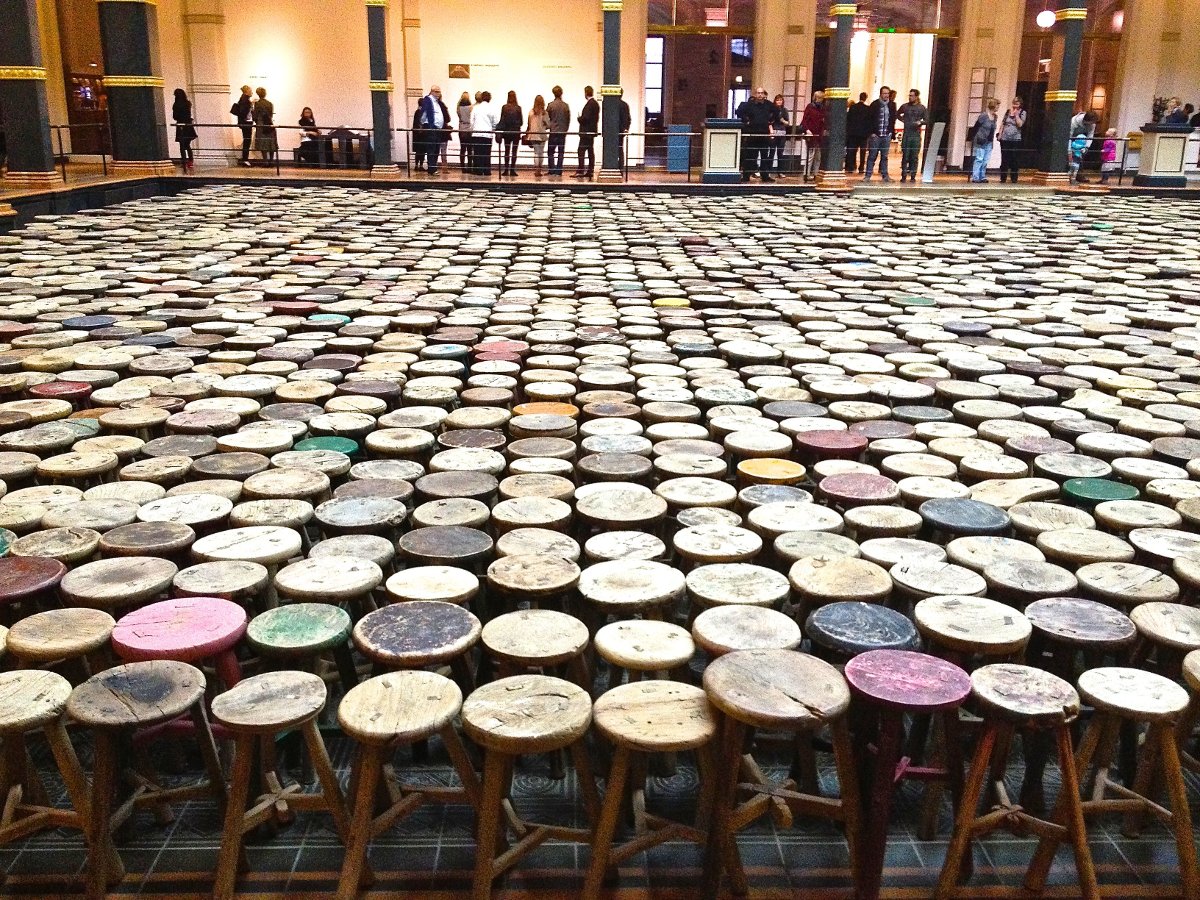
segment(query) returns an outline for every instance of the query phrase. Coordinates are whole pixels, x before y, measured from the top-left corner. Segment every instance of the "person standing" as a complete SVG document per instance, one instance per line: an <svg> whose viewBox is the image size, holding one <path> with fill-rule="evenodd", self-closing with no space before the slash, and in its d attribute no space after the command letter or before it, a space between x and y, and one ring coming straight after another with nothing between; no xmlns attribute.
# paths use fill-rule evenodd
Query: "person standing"
<svg viewBox="0 0 1200 900"><path fill-rule="evenodd" d="M562 99L563 88L556 84L552 89L553 98L546 108L549 125L548 134L548 174L552 176L561 176L563 172L566 136L570 126L570 106Z"/></svg>
<svg viewBox="0 0 1200 900"><path fill-rule="evenodd" d="M1168 101L1166 114L1163 120L1163 124L1174 125L1188 124L1189 116L1187 112L1183 108L1181 100L1177 97L1173 97Z"/></svg>
<svg viewBox="0 0 1200 900"><path fill-rule="evenodd" d="M889 87L885 86L880 89L879 97L869 107L871 118L871 129L868 142L868 156L863 181L868 182L872 179L877 158L879 162L879 172L884 183L891 181L888 172L888 160L891 141L894 134L897 111L896 105L892 99L892 93Z"/></svg>
<svg viewBox="0 0 1200 900"><path fill-rule="evenodd" d="M509 91L505 103L501 108L497 128L497 135L502 148L501 176L515 177L517 173L515 167L523 118L523 111L517 100L516 91Z"/></svg>
<svg viewBox="0 0 1200 900"><path fill-rule="evenodd" d="M534 178L541 178L543 174L542 170L545 147L549 132L550 123L543 95L537 94L535 98L526 125L525 140L534 152L535 164Z"/></svg>
<svg viewBox="0 0 1200 900"><path fill-rule="evenodd" d="M920 92L914 88L909 91L908 101L899 108L897 115L903 127L901 146L902 157L901 164L901 184L910 178L913 183L917 181L921 144L921 129L926 123L928 113L926 108L920 101Z"/></svg>
<svg viewBox="0 0 1200 900"><path fill-rule="evenodd" d="M242 85L241 94L231 107L230 114L234 116L242 135L241 157L240 164L245 167L250 167L249 156L253 138L253 112L252 91L249 85Z"/></svg>
<svg viewBox="0 0 1200 900"><path fill-rule="evenodd" d="M175 138L180 147L181 161L185 174L191 174L194 170L194 157L191 146L197 135L193 120L192 105L184 89L178 88L174 90L174 99L172 109L172 118L176 127Z"/></svg>
<svg viewBox="0 0 1200 900"><path fill-rule="evenodd" d="M846 140L846 172L851 173L863 174L865 170L868 138L871 132L871 109L867 103L868 93L861 92L857 103L850 106L847 111Z"/></svg>
<svg viewBox="0 0 1200 900"><path fill-rule="evenodd" d="M758 88L750 98L738 105L736 114L742 123L742 182L748 182L753 172L758 169L762 182L770 182L774 180L769 173L769 160L768 143L772 126L778 121L778 112L775 104L768 100L768 95L766 89Z"/></svg>
<svg viewBox="0 0 1200 900"><path fill-rule="evenodd" d="M255 138L255 149L262 153L264 161L275 162L278 146L276 132L273 122L273 103L267 99L267 92L265 88L260 87L256 89L257 101L254 102L252 117L256 127Z"/></svg>
<svg viewBox="0 0 1200 900"><path fill-rule="evenodd" d="M783 178L785 174L783 168L782 157L786 146L788 129L790 124L788 111L786 107L784 95L778 93L774 99L777 115L776 120L772 127L768 150L768 164L773 163L776 177Z"/></svg>
<svg viewBox="0 0 1200 900"><path fill-rule="evenodd" d="M491 176L491 157L493 138L498 119L496 111L491 102L491 93L483 90L478 101L472 109L471 127L472 131L472 145L475 152L475 158L472 170L473 174Z"/></svg>
<svg viewBox="0 0 1200 900"><path fill-rule="evenodd" d="M1118 170L1117 128L1109 128L1106 132L1105 139L1102 146L1101 161L1101 184L1107 184L1113 172Z"/></svg>
<svg viewBox="0 0 1200 900"><path fill-rule="evenodd" d="M618 96L619 127L618 160L618 168L624 172L626 162L626 149L627 137L632 127L632 114L628 102L624 100L622 87Z"/></svg>
<svg viewBox="0 0 1200 900"><path fill-rule="evenodd" d="M805 177L806 181L815 178L821 164L822 148L826 130L826 116L823 91L818 90L813 93L811 102L805 108L800 125L801 132L812 136L806 143L807 147Z"/></svg>
<svg viewBox="0 0 1200 900"><path fill-rule="evenodd" d="M578 178L592 178L594 173L594 165L595 161L594 146L595 139L599 130L600 108L599 103L594 99L592 86L585 86L584 93L586 100L582 111L577 120L579 125L578 170L573 177Z"/></svg>
<svg viewBox="0 0 1200 900"><path fill-rule="evenodd" d="M458 127L458 133L460 145L460 168L464 173L468 172L470 153L471 131L471 99L467 91L463 91L456 108Z"/></svg>
<svg viewBox="0 0 1200 900"><path fill-rule="evenodd" d="M1003 184L1011 178L1012 183L1017 183L1022 151L1021 146L1023 130L1028 117L1020 97L1014 97L1001 122L999 136L1001 152L1000 169L1000 180Z"/></svg>
<svg viewBox="0 0 1200 900"><path fill-rule="evenodd" d="M450 113L441 98L440 86L432 85L428 94L419 102L421 135L423 139L425 159L430 176L437 175L443 142L449 139ZM420 167L420 154L418 154L418 167Z"/></svg>
<svg viewBox="0 0 1200 900"><path fill-rule="evenodd" d="M987 168L997 131L997 115L1000 101L991 97L977 119L972 140L973 152L973 161L971 181L975 183L987 183Z"/></svg>

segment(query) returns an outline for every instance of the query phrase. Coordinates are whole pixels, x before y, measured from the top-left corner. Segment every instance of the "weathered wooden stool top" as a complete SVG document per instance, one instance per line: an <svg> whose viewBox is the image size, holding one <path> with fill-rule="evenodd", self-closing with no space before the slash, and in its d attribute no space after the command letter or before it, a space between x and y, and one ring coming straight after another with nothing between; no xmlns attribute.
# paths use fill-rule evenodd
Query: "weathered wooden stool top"
<svg viewBox="0 0 1200 900"><path fill-rule="evenodd" d="M752 531L735 526L721 525L704 525L684 528L676 532L672 540L675 551L685 559L701 563L722 563L745 562L754 558L762 548L763 539Z"/></svg>
<svg viewBox="0 0 1200 900"><path fill-rule="evenodd" d="M544 753L568 746L581 738L587 732L592 716L592 701L584 689L564 680L548 676L527 674L504 678L478 688L462 703L462 727L472 741L486 749L514 755Z"/></svg>
<svg viewBox="0 0 1200 900"><path fill-rule="evenodd" d="M408 568L388 578L385 588L391 599L396 602L419 600L438 600L461 605L471 600L479 591L479 579L469 571L451 566L418 566Z"/></svg>
<svg viewBox="0 0 1200 900"><path fill-rule="evenodd" d="M846 558L858 558L861 554L859 544L851 538L838 534L804 531L806 532L791 532L778 536L774 542L774 549L782 563L791 564L807 557Z"/></svg>
<svg viewBox="0 0 1200 900"><path fill-rule="evenodd" d="M661 560L666 554L666 544L657 536L641 531L607 531L589 538L584 545L584 553L591 562L598 562L624 559Z"/></svg>
<svg viewBox="0 0 1200 900"><path fill-rule="evenodd" d="M1176 719L1188 705L1189 699L1185 689L1169 679L1148 671L1123 667L1103 667L1085 671L1078 679L1079 692L1086 703L1098 711L1135 721L1170 721Z"/></svg>
<svg viewBox="0 0 1200 900"><path fill-rule="evenodd" d="M63 676L53 672L41 670L17 670L0 673L0 733L18 735L43 725L55 722L62 716L72 691L71 685Z"/></svg>
<svg viewBox="0 0 1200 900"><path fill-rule="evenodd" d="M214 720L237 732L271 735L303 723L315 717L325 706L327 691L324 681L315 674L297 671L279 671L250 676L212 700L212 713Z"/></svg>
<svg viewBox="0 0 1200 900"><path fill-rule="evenodd" d="M614 744L643 752L681 751L704 746L712 740L716 731L716 722L704 690L696 686L669 681L651 680L620 685L606 692L594 703L593 716L597 729Z"/></svg>
<svg viewBox="0 0 1200 900"><path fill-rule="evenodd" d="M720 711L751 727L787 730L814 730L842 716L850 705L850 690L844 677L834 666L815 657L792 650L767 649L737 651L725 654L709 664L703 676L703 684L710 701Z"/></svg>
<svg viewBox="0 0 1200 900"><path fill-rule="evenodd" d="M696 644L712 657L733 651L757 649L796 649L804 637L794 619L774 609L751 606L717 606L700 613L693 622L691 634Z"/></svg>
<svg viewBox="0 0 1200 900"><path fill-rule="evenodd" d="M1003 535L1011 526L1009 515L999 507L973 499L951 498L937 498L923 502L918 510L929 528L957 536Z"/></svg>
<svg viewBox="0 0 1200 900"><path fill-rule="evenodd" d="M578 656L589 644L589 633L584 623L573 617L553 610L525 609L498 616L483 627L480 639L490 655L500 659L526 666L551 666L561 664Z"/></svg>
<svg viewBox="0 0 1200 900"><path fill-rule="evenodd" d="M1121 538L1099 531L1083 529L1067 529L1044 532L1037 537L1036 545L1050 561L1073 568L1099 562L1129 563L1135 558L1134 548Z"/></svg>
<svg viewBox="0 0 1200 900"><path fill-rule="evenodd" d="M597 632L593 642L597 653L609 663L632 670L646 672L668 671L684 665L694 656L694 644L691 636L685 629L670 623L651 620L624 620L605 625Z"/></svg>
<svg viewBox="0 0 1200 900"><path fill-rule="evenodd" d="M198 539L192 546L193 557L201 561L247 561L269 566L284 562L300 554L302 545L299 533L291 528L275 526L246 526L218 532Z"/></svg>
<svg viewBox="0 0 1200 900"><path fill-rule="evenodd" d="M63 595L77 605L111 608L128 607L151 600L167 591L177 571L176 565L166 559L144 556L133 556L100 560L82 565L64 576L60 585Z"/></svg>
<svg viewBox="0 0 1200 900"><path fill-rule="evenodd" d="M1106 604L1084 599L1062 597L1037 600L1026 607L1025 614L1032 627L1052 640L1061 641L1078 646L1117 647L1131 643L1136 636L1136 627L1128 616Z"/></svg>
<svg viewBox="0 0 1200 900"><path fill-rule="evenodd" d="M927 639L948 649L969 654L1004 655L1019 653L1028 642L1032 629L1027 617L1012 607L984 597L959 595L955 596L932 596L919 601L914 608L914 620L918 629Z"/></svg>
<svg viewBox="0 0 1200 900"><path fill-rule="evenodd" d="M990 592L1017 600L1032 600L1047 596L1068 596L1076 593L1078 585L1077 578L1066 569L1052 563L1022 560L993 562L983 569L982 575Z"/></svg>
<svg viewBox="0 0 1200 900"><path fill-rule="evenodd" d="M845 601L825 605L814 610L805 622L804 632L812 642L841 655L853 655L877 649L916 650L919 645L919 635L915 626L906 616L885 606L857 601Z"/></svg>
<svg viewBox="0 0 1200 900"><path fill-rule="evenodd" d="M122 658L132 662L169 659L184 662L199 662L231 648L239 641L246 631L247 617L244 608L230 601L213 597L181 597L158 602L126 614L116 624L112 632L113 647Z"/></svg>
<svg viewBox="0 0 1200 900"><path fill-rule="evenodd" d="M0 558L0 602L16 602L34 595L51 590L58 586L67 572L66 566L58 560L41 557L9 557Z"/></svg>
<svg viewBox="0 0 1200 900"><path fill-rule="evenodd" d="M267 568L259 563L239 561L220 561L193 565L181 570L174 576L173 586L176 593L183 596L213 596L235 601L253 597L266 586L269 576Z"/></svg>
<svg viewBox="0 0 1200 900"><path fill-rule="evenodd" d="M848 661L845 668L845 677L855 694L874 704L915 712L929 712L957 708L971 692L971 677L958 666L940 658L914 651L885 649L867 651Z"/></svg>
<svg viewBox="0 0 1200 900"><path fill-rule="evenodd" d="M383 582L383 571L372 561L355 557L326 557L305 559L289 564L275 575L275 586L283 595L304 600L344 602L367 595Z"/></svg>
<svg viewBox="0 0 1200 900"><path fill-rule="evenodd" d="M946 551L941 545L913 538L895 537L879 537L862 541L859 547L863 559L890 570L894 566L904 562L923 562L936 563L946 561Z"/></svg>
<svg viewBox="0 0 1200 900"><path fill-rule="evenodd" d="M1008 663L1000 663L980 667L971 675L972 695L986 717L990 714L1019 726L1050 727L1074 720L1080 713L1079 694L1067 681L1043 670L1023 665Z"/></svg>
<svg viewBox="0 0 1200 900"><path fill-rule="evenodd" d="M463 526L436 526L415 529L403 535L396 546L402 557L413 562L425 564L446 564L467 567L478 565L490 557L494 548L492 538L483 531Z"/></svg>
<svg viewBox="0 0 1200 900"><path fill-rule="evenodd" d="M550 597L572 589L580 582L581 570L574 562L561 557L542 554L528 554L499 558L488 567L487 578L489 585L506 592L533 597Z"/></svg>
<svg viewBox="0 0 1200 900"><path fill-rule="evenodd" d="M862 600L868 602L883 602L891 594L893 583L888 571L879 566L861 559L841 557L810 557L801 558L790 567L788 576L792 587L806 601L819 604L849 600Z"/></svg>
<svg viewBox="0 0 1200 900"><path fill-rule="evenodd" d="M1130 611L1130 617L1141 636L1155 643L1181 650L1189 651L1200 648L1200 609L1176 603L1158 602L1141 603Z"/></svg>
<svg viewBox="0 0 1200 900"><path fill-rule="evenodd" d="M268 610L254 617L247 625L246 634L247 641L257 652L269 655L309 655L344 644L348 641L351 630L351 619L348 613L339 607L328 603L291 603Z"/></svg>
<svg viewBox="0 0 1200 900"><path fill-rule="evenodd" d="M970 569L947 562L915 561L895 564L888 572L895 588L909 597L923 597L939 595L964 595L981 596L987 591L987 584L983 577Z"/></svg>
<svg viewBox="0 0 1200 900"><path fill-rule="evenodd" d="M683 598L685 591L685 578L682 572L664 563L645 560L617 560L597 563L584 570L579 578L579 589L581 596L601 609L619 616L642 610L671 606Z"/></svg>
<svg viewBox="0 0 1200 900"><path fill-rule="evenodd" d="M451 603L423 600L393 604L369 613L358 622L353 631L354 643L362 653L381 664L398 668L417 668L446 662L466 652L478 641L481 631L480 620L463 607Z"/></svg>
<svg viewBox="0 0 1200 900"><path fill-rule="evenodd" d="M23 618L8 630L6 650L23 662L42 663L75 658L92 652L108 644L115 625L114 618L104 611L86 608L51 609Z"/></svg>
<svg viewBox="0 0 1200 900"><path fill-rule="evenodd" d="M1121 607L1127 607L1149 602L1175 602L1179 597L1180 591L1178 583L1172 578L1153 568L1130 562L1096 562L1079 568L1075 573L1079 585L1085 595L1109 604Z"/></svg>
<svg viewBox="0 0 1200 900"><path fill-rule="evenodd" d="M124 664L98 673L73 690L67 702L67 711L71 718L89 727L112 729L151 725L167 721L184 713L204 696L206 684L203 672L189 664L173 660L156 660Z"/></svg>
<svg viewBox="0 0 1200 900"><path fill-rule="evenodd" d="M778 571L762 566L743 563L717 563L696 567L685 578L687 592L692 601L706 607L726 605L738 605L776 608L788 598L790 591L790 583L787 577Z"/></svg>
<svg viewBox="0 0 1200 900"><path fill-rule="evenodd" d="M338 707L338 722L342 729L355 740L370 743L386 743L394 740L409 743L428 737L445 727L457 716L463 704L462 691L452 680L436 673L418 670L391 672L364 681L346 693Z"/></svg>

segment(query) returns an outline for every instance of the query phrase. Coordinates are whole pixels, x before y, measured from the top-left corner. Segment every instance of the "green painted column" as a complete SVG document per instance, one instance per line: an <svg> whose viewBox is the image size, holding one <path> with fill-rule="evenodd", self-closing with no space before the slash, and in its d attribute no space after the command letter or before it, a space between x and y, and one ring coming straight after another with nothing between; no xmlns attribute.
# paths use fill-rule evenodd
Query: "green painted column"
<svg viewBox="0 0 1200 900"><path fill-rule="evenodd" d="M1070 138L1070 120L1074 116L1077 98L1077 84L1087 11L1087 0L1060 0L1055 13L1055 37L1052 55L1051 71L1054 75L1054 87L1045 93L1046 111L1042 138L1040 171L1034 177L1039 183L1064 184L1069 180L1068 150Z"/></svg>
<svg viewBox="0 0 1200 900"><path fill-rule="evenodd" d="M392 151L393 128L392 103L393 83L391 79L391 69L388 57L387 22L389 11L389 0L366 0L372 121L373 168L394 167Z"/></svg>
<svg viewBox="0 0 1200 900"><path fill-rule="evenodd" d="M157 5L150 0L99 0L98 9L113 155L113 165L119 169L143 169L166 174L173 173L175 168L170 157L158 44Z"/></svg>
<svg viewBox="0 0 1200 900"><path fill-rule="evenodd" d="M43 64L36 0L0 0L0 12L4 25L0 30L0 114L7 144L7 172L4 177L6 188L47 187L61 181L55 167L46 94L46 71Z"/></svg>
<svg viewBox="0 0 1200 900"><path fill-rule="evenodd" d="M845 171L846 116L850 93L849 84L851 60L851 44L857 7L855 3L835 3L830 8L830 15L837 23L834 38L828 78L829 83L824 89L827 106L827 125L820 170L817 179L817 188L831 190L848 190L848 184Z"/></svg>
<svg viewBox="0 0 1200 900"><path fill-rule="evenodd" d="M601 141L601 165L598 181L619 181L623 179L621 168L621 153L620 106L621 102L620 67L620 42L621 19L623 4L622 0L602 0L601 5L603 16L603 83L600 89L602 106Z"/></svg>

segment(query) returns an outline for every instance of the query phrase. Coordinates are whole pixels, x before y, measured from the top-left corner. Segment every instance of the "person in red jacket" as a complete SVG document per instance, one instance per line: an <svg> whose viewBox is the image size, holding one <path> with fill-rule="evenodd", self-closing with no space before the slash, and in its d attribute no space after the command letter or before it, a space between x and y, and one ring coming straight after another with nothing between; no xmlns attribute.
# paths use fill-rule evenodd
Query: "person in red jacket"
<svg viewBox="0 0 1200 900"><path fill-rule="evenodd" d="M822 148L826 130L826 114L823 91L818 90L813 93L812 100L805 108L800 125L801 132L810 135L807 141L807 157L805 177L806 181L815 177L820 168Z"/></svg>

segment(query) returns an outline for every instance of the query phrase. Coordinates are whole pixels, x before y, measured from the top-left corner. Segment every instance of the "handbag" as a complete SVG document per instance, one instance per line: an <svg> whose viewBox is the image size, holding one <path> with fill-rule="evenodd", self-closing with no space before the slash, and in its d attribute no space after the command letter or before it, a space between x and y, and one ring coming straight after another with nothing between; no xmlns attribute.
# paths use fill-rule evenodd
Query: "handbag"
<svg viewBox="0 0 1200 900"><path fill-rule="evenodd" d="M531 146L531 143L528 132L521 135L520 144L523 146Z"/></svg>

